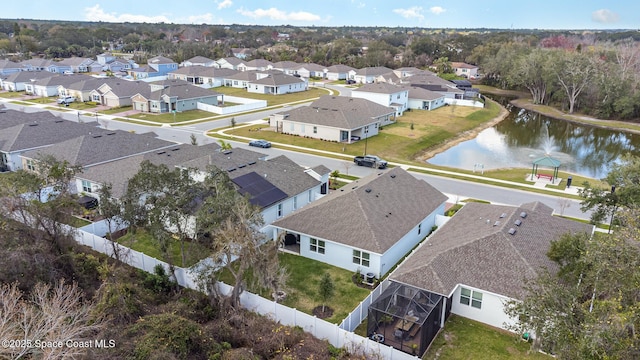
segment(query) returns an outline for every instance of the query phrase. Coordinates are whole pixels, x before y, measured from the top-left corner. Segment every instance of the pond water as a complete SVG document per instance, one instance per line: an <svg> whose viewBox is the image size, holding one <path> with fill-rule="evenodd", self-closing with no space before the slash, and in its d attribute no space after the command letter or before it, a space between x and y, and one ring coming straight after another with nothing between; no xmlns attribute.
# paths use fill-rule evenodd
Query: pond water
<svg viewBox="0 0 640 360"><path fill-rule="evenodd" d="M550 118L537 113L514 107L510 107L510 116L496 126L483 130L475 139L463 142L427 160L431 164L476 171L491 169L516 167L531 168L533 160L548 154L562 162L559 170L594 178L603 178L607 174L610 164L617 162L623 154L629 152L640 157L640 135L626 133L619 131L602 129Z"/></svg>

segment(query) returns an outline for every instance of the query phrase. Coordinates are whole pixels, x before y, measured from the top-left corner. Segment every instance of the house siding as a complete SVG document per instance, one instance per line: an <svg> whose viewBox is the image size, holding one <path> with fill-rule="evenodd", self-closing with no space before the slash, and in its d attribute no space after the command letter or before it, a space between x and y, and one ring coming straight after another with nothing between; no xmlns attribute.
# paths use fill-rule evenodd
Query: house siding
<svg viewBox="0 0 640 360"><path fill-rule="evenodd" d="M511 299L507 297L489 292L466 285L459 284L455 289L451 298L452 305L451 312L455 314L499 328L507 330L506 324L514 325L515 321L504 312L504 304ZM462 287L482 293L482 301L481 310L469 305L462 304L460 301L460 293Z"/></svg>

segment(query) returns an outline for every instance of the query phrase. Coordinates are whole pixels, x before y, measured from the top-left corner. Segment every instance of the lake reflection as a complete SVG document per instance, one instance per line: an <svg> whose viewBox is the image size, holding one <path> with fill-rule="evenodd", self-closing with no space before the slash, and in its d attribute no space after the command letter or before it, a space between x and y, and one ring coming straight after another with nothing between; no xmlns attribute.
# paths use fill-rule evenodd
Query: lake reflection
<svg viewBox="0 0 640 360"><path fill-rule="evenodd" d="M562 162L560 170L594 178L602 178L607 174L609 164L616 162L624 153L629 152L635 155L640 155L640 135L631 134L586 126L549 118L536 113L513 107L508 117L500 124L482 131L475 139L463 142L426 161L432 164L470 170L479 169L478 163L485 169L517 167L531 168L532 161L548 153Z"/></svg>

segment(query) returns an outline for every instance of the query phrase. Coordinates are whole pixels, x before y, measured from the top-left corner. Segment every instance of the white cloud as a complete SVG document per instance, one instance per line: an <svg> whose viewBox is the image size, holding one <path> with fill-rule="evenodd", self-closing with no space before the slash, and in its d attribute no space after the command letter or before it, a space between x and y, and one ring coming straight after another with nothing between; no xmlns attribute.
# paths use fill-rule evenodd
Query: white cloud
<svg viewBox="0 0 640 360"><path fill-rule="evenodd" d="M357 0L351 0L351 3L356 5L357 8L361 8L360 9L365 7L367 5L363 2L361 2Z"/></svg>
<svg viewBox="0 0 640 360"><path fill-rule="evenodd" d="M191 24L213 24L214 22L214 18L213 14L209 13L204 14L188 16L186 19L186 23Z"/></svg>
<svg viewBox="0 0 640 360"><path fill-rule="evenodd" d="M217 5L217 9L220 10L226 8L231 7L233 4L232 0L224 0L222 1L216 1Z"/></svg>
<svg viewBox="0 0 640 360"><path fill-rule="evenodd" d="M158 23L162 22L167 23L173 22L163 15L152 16L129 14L107 13L98 5L84 9L85 13L85 20L91 21L120 22Z"/></svg>
<svg viewBox="0 0 640 360"><path fill-rule="evenodd" d="M392 11L397 14L407 19L416 19L420 20L420 21L424 19L424 15L422 15L423 8L418 6L416 6L406 9L398 8L400 9L393 9Z"/></svg>
<svg viewBox="0 0 640 360"><path fill-rule="evenodd" d="M601 9L593 12L591 17L593 21L601 23L614 23L618 21L619 20L619 16L618 14L607 9Z"/></svg>
<svg viewBox="0 0 640 360"><path fill-rule="evenodd" d="M432 14L438 15L447 11L443 8L439 6L434 6L429 9Z"/></svg>
<svg viewBox="0 0 640 360"><path fill-rule="evenodd" d="M317 21L321 20L320 16L307 12L302 11L298 12L286 12L275 8L263 9L257 9L252 11L241 8L238 11L240 14L254 19L267 18L272 20L285 21L303 21L310 22Z"/></svg>

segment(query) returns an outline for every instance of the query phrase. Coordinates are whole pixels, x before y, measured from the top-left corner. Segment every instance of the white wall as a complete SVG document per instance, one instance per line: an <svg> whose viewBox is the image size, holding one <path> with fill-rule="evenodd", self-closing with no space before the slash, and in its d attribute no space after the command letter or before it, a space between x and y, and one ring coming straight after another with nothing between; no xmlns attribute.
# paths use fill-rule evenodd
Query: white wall
<svg viewBox="0 0 640 360"><path fill-rule="evenodd" d="M506 329L505 323L511 324L515 324L514 319L510 318L504 311L504 305L510 298L462 284L459 284L453 292L451 312L455 314L499 328ZM461 287L482 293L482 304L480 309L460 303L460 291Z"/></svg>
<svg viewBox="0 0 640 360"><path fill-rule="evenodd" d="M353 251L355 248L319 238L316 239L325 241L325 253L321 254L310 251L310 236L302 234L300 236L300 255L309 258L313 259L338 267L354 272L359 271L363 273L373 272L377 277L380 269L380 261L381 255L372 252L368 252L370 255L370 266L366 267L353 263Z"/></svg>
<svg viewBox="0 0 640 360"><path fill-rule="evenodd" d="M267 208L262 211L264 223L266 225L273 223L274 221L287 215L294 211L294 197L290 197ZM308 198L309 200L308 190L312 190L312 202L316 200L319 193L320 195L321 184L320 184L295 196L297 203L297 210L309 204ZM282 216L278 217L277 212L278 204L282 204ZM269 226L264 226L263 231L270 235L272 234Z"/></svg>

